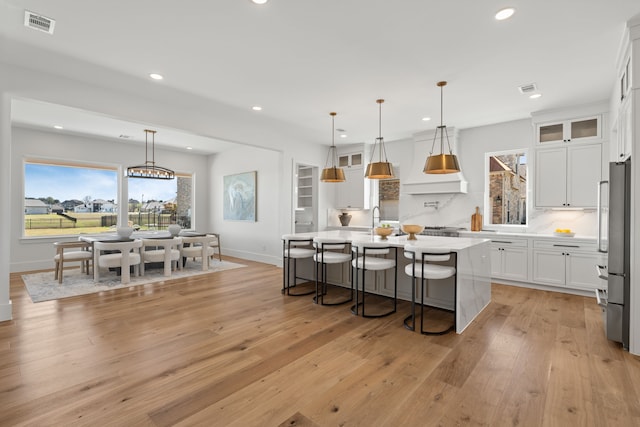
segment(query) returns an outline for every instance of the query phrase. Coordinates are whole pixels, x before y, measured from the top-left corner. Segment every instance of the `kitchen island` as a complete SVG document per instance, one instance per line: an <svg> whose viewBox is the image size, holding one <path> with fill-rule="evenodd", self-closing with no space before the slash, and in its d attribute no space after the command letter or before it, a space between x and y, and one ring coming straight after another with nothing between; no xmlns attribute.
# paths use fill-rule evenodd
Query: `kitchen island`
<svg viewBox="0 0 640 427"><path fill-rule="evenodd" d="M456 237L416 236L418 240L408 241L405 236L389 236L385 242L398 249L398 298L410 301L412 297L412 279L404 273L404 266L412 261L404 256L402 249L408 243L422 245L433 248L446 249L456 253L457 281L453 284L453 278L431 282L429 295L425 295L425 304L451 310L455 307L456 315L456 332L460 334L491 301L491 272L490 239ZM299 233L295 235L311 238L316 237L343 238L353 242L381 242L380 236L373 235L368 231L331 230L321 232ZM379 280L374 280L375 286L367 291L393 297L393 272L388 272ZM339 278L348 278L350 275L338 271L329 276L334 284L346 284ZM304 267L307 271L306 277L313 277L313 269L312 260ZM421 289L418 285L416 297L419 302Z"/></svg>

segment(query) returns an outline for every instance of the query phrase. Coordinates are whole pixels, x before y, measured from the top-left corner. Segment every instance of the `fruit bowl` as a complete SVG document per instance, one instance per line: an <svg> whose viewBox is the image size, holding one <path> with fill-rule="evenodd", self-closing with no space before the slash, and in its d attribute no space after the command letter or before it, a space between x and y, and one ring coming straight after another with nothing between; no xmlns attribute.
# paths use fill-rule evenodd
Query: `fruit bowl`
<svg viewBox="0 0 640 427"><path fill-rule="evenodd" d="M425 226L419 225L402 224L402 231L410 235L407 239L408 240L417 240L417 239L414 234L417 234L423 231L424 227Z"/></svg>
<svg viewBox="0 0 640 427"><path fill-rule="evenodd" d="M391 227L376 227L375 229L375 233L381 237L381 240L387 240L387 236L391 235L393 233L394 229Z"/></svg>
<svg viewBox="0 0 640 427"><path fill-rule="evenodd" d="M575 236L575 233L573 231L572 233L570 229L561 229L559 228L555 230L553 234L558 237L571 237Z"/></svg>

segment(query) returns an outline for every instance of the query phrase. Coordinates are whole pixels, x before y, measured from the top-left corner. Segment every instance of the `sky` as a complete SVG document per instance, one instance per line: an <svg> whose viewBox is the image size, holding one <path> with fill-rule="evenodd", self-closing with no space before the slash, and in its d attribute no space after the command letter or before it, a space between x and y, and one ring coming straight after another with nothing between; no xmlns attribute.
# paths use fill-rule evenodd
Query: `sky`
<svg viewBox="0 0 640 427"><path fill-rule="evenodd" d="M116 171L52 165L25 163L25 198L53 197L61 202L74 199L81 200L88 196L92 199L117 200L117 175ZM176 180L134 179L129 179L129 199L167 201L176 197Z"/></svg>

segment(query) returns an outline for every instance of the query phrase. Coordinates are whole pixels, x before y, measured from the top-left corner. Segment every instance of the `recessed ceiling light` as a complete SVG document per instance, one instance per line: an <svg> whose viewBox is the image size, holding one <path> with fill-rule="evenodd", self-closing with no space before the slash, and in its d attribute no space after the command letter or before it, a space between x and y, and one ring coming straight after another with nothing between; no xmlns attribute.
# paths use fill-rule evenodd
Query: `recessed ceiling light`
<svg viewBox="0 0 640 427"><path fill-rule="evenodd" d="M505 8L498 11L495 15L495 19L498 20L505 20L511 17L515 13L515 9L510 7L509 8Z"/></svg>
<svg viewBox="0 0 640 427"><path fill-rule="evenodd" d="M63 126L59 125L55 125L53 126L55 129L62 130L63 128Z"/></svg>
<svg viewBox="0 0 640 427"><path fill-rule="evenodd" d="M425 121L429 121L432 119L429 117L424 117L420 120Z"/></svg>
<svg viewBox="0 0 640 427"><path fill-rule="evenodd" d="M252 110L257 111L261 111L262 109L262 107L258 105L256 105L252 107Z"/></svg>
<svg viewBox="0 0 640 427"><path fill-rule="evenodd" d="M343 138L347 138L348 135L346 134L341 134L340 137Z"/></svg>
<svg viewBox="0 0 640 427"><path fill-rule="evenodd" d="M536 93L529 96L530 99L536 99L541 97L543 95L539 93Z"/></svg>
<svg viewBox="0 0 640 427"><path fill-rule="evenodd" d="M185 148L188 150L192 150L193 148L189 146Z"/></svg>
<svg viewBox="0 0 640 427"><path fill-rule="evenodd" d="M250 0L255 4L259 4L259 5L267 3L268 0Z"/></svg>
<svg viewBox="0 0 640 427"><path fill-rule="evenodd" d="M159 74L155 73L151 73L150 75L149 73L149 77L155 80L162 80L163 78L163 76Z"/></svg>

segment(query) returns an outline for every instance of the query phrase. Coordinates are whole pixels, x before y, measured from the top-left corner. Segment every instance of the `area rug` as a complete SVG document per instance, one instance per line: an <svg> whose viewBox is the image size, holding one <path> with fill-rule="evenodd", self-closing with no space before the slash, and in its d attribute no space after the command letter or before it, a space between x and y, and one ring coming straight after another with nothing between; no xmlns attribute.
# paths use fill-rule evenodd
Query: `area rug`
<svg viewBox="0 0 640 427"><path fill-rule="evenodd" d="M144 285L159 282L184 278L238 268L247 267L244 265L226 261L212 260L208 271L203 271L199 262L195 263L190 261L180 270L173 271L170 277L163 276L163 268L145 269L145 275L137 277L132 274L130 283L122 285L119 277L113 272L101 271L100 279L97 283L93 281L93 277L80 272L80 268L65 269L62 284L55 280L54 271L22 275L22 279L31 298L34 303L106 291L122 288Z"/></svg>

